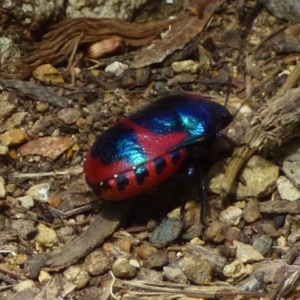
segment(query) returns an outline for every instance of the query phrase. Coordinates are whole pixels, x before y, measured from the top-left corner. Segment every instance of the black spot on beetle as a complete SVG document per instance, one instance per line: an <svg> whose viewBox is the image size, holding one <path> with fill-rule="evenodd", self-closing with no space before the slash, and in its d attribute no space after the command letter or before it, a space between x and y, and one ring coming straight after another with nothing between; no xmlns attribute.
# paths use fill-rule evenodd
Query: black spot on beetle
<svg viewBox="0 0 300 300"><path fill-rule="evenodd" d="M125 189L129 184L129 180L126 176L125 174L121 174L119 175L118 175L116 179L115 178L116 182L117 188L119 192L124 191Z"/></svg>
<svg viewBox="0 0 300 300"><path fill-rule="evenodd" d="M99 188L107 189L111 189L111 187L108 180L106 180L102 182L102 184L98 185L101 187Z"/></svg>
<svg viewBox="0 0 300 300"><path fill-rule="evenodd" d="M143 184L148 176L149 176L149 172L145 166L144 165L140 165L142 166L139 166L135 169L136 181L138 185Z"/></svg>
<svg viewBox="0 0 300 300"><path fill-rule="evenodd" d="M180 152L177 150L170 153L170 154L173 164L176 165L179 160L180 160L181 156Z"/></svg>
<svg viewBox="0 0 300 300"><path fill-rule="evenodd" d="M158 158L154 160L154 164L156 169L156 174L159 175L160 175L167 166L166 160L163 158Z"/></svg>

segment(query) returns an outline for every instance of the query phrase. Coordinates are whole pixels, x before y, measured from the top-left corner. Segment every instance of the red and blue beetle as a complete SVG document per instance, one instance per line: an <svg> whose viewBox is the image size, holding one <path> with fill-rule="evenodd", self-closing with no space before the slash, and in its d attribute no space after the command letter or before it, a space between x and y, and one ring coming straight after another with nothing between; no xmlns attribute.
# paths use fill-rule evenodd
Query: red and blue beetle
<svg viewBox="0 0 300 300"><path fill-rule="evenodd" d="M87 182L94 192L104 200L121 200L133 197L142 193L163 182L179 170L187 159L190 147L215 137L217 133L231 123L233 117L226 107L197 95L171 95L159 99L143 109L128 117L123 118L98 137L87 155L84 167Z"/></svg>

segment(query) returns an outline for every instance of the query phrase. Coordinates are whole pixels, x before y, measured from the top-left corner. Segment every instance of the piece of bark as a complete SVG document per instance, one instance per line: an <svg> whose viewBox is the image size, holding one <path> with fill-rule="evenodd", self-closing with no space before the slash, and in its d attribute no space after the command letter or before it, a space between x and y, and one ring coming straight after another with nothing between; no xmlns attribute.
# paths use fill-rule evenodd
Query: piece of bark
<svg viewBox="0 0 300 300"><path fill-rule="evenodd" d="M186 15L182 20L180 20L173 24L170 30L167 35L164 39L154 43L153 47L149 48L145 48L141 51L137 53L131 66L133 68L139 68L162 62L165 58L176 51L183 49L185 45L191 41L191 39L201 33L212 16L217 8L218 8L226 1L222 0L214 0L211 4L206 7L203 14L202 20L195 16Z"/></svg>
<svg viewBox="0 0 300 300"><path fill-rule="evenodd" d="M107 237L114 233L114 232L127 217L131 212L136 203L135 201L123 201L119 202L114 202L108 203L107 207L103 210L97 218L92 222L87 230L80 236L70 244L65 247L62 252L52 257L46 262L46 266L48 266L52 269L58 269L66 267L71 265L86 255L98 245L102 243Z"/></svg>
<svg viewBox="0 0 300 300"><path fill-rule="evenodd" d="M277 201L269 200L271 201L260 202L259 204L259 208L261 213L278 214L299 214L300 212L300 200L294 201Z"/></svg>
<svg viewBox="0 0 300 300"><path fill-rule="evenodd" d="M300 108L299 104L300 98L300 88L296 88L288 91L282 96L274 100L270 100L257 111L254 116L249 129L245 136L241 142L241 146L236 147L226 170L221 189L226 196L230 190L235 179L240 169L251 156L257 151L263 149L270 150L283 143L295 137L300 135L299 129L300 121Z"/></svg>
<svg viewBox="0 0 300 300"><path fill-rule="evenodd" d="M48 102L54 106L64 108L68 106L68 100L65 98L60 96L55 92L53 88L49 87L45 87L29 81L13 80L1 80L0 83L5 89L13 90L16 94L23 95L28 98L32 100Z"/></svg>

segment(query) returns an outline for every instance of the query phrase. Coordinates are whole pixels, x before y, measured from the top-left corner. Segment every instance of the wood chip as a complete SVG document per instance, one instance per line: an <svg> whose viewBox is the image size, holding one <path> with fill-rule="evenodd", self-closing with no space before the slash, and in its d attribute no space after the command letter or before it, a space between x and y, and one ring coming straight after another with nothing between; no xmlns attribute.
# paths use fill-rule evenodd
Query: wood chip
<svg viewBox="0 0 300 300"><path fill-rule="evenodd" d="M44 137L33 141L31 141L20 147L20 151L22 155L22 156L33 155L40 155L46 157L48 157L54 160L73 145L73 141L71 138L65 137Z"/></svg>

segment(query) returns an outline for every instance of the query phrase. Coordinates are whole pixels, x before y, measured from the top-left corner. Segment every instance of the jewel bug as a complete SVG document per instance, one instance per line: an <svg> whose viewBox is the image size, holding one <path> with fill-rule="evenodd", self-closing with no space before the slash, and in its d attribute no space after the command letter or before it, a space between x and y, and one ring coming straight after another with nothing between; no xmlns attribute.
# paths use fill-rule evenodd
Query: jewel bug
<svg viewBox="0 0 300 300"><path fill-rule="evenodd" d="M169 178L181 168L188 158L190 148L198 144L204 144L208 140L213 138L224 128L231 123L233 117L226 107L197 95L170 95L159 99L143 109L128 117L123 118L98 137L87 154L84 166L87 184L104 200L116 201L134 197L158 185Z"/></svg>

